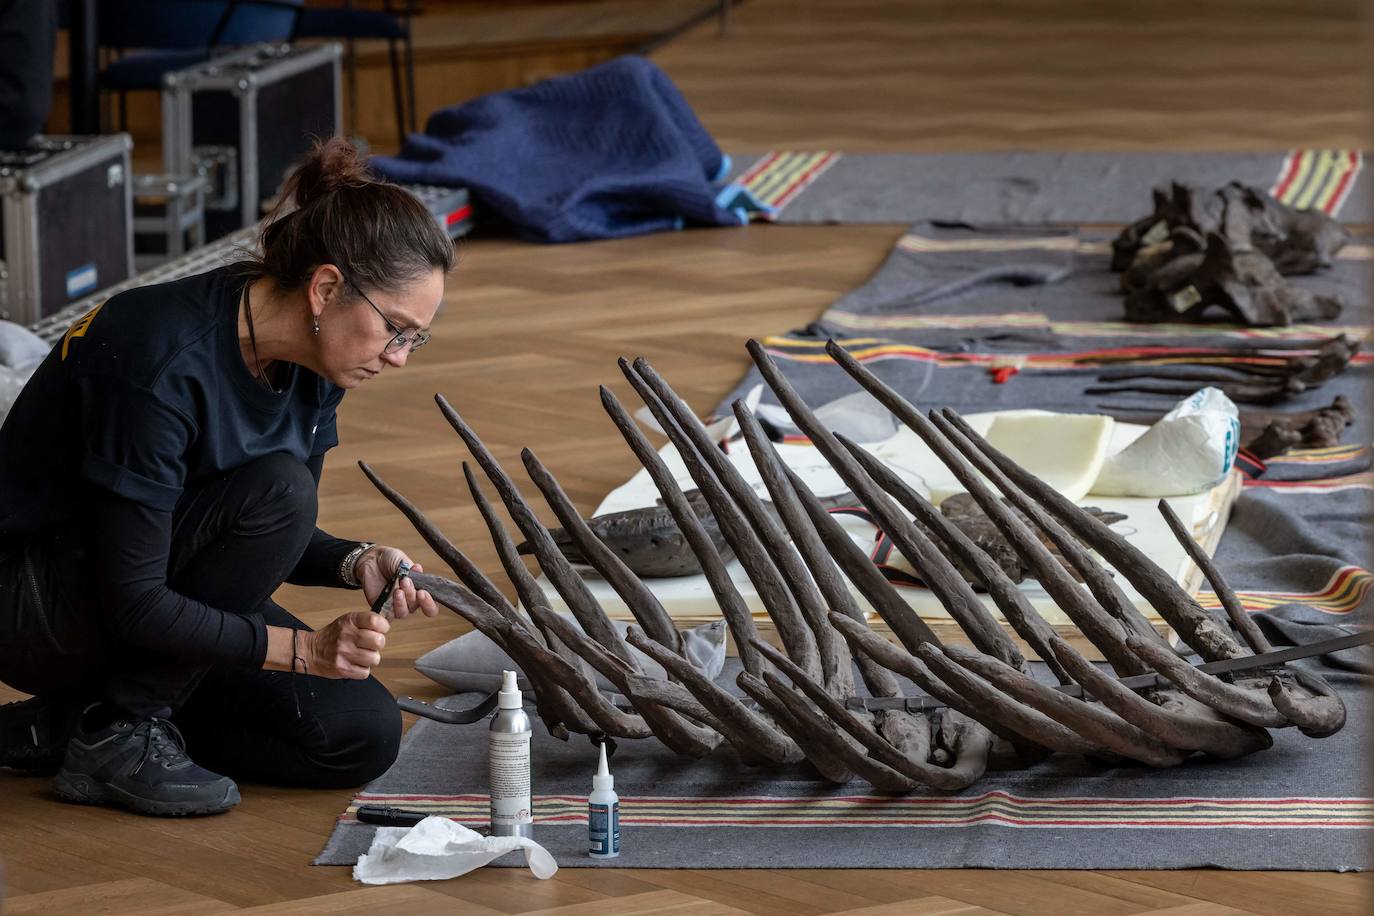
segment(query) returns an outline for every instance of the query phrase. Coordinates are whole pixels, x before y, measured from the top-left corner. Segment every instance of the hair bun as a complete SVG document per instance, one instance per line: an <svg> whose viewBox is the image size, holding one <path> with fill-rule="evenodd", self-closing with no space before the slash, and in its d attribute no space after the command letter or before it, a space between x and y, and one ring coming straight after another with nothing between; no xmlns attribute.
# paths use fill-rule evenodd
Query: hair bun
<svg viewBox="0 0 1374 916"><path fill-rule="evenodd" d="M347 271L350 282L359 289L397 290L437 269L447 274L453 264L453 242L425 204L405 188L370 176L360 152L344 138L334 137L316 145L282 186L275 208L263 224L258 251L243 251L235 269L249 278L270 278L280 291L298 291L318 267L328 264Z"/></svg>
<svg viewBox="0 0 1374 916"><path fill-rule="evenodd" d="M361 187L373 181L362 158L352 143L342 137L335 136L316 145L290 179L289 197L297 208L302 208L332 192L345 188Z"/></svg>

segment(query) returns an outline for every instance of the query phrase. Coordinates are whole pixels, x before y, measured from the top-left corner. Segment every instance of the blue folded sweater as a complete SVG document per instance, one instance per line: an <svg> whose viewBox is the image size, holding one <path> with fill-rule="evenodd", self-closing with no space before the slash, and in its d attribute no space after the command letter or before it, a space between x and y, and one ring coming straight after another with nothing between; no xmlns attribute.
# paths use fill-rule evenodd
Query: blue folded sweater
<svg viewBox="0 0 1374 916"><path fill-rule="evenodd" d="M526 239L550 242L613 238L696 225L740 225L746 215L717 205L720 189L712 186L728 172L729 163L668 77L648 59L628 55L576 74L545 81L527 88L491 94L432 114L423 133L410 136L396 157L373 157L373 170L394 182L465 186L486 211L500 215Z"/></svg>

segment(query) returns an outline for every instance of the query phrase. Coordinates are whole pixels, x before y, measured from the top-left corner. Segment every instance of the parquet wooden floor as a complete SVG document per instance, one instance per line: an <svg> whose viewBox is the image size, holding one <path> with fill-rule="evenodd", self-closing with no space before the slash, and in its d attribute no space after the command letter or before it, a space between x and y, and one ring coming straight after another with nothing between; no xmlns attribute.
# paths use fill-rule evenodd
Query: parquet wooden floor
<svg viewBox="0 0 1374 916"><path fill-rule="evenodd" d="M812 148L854 151L995 148L1256 148L1365 145L1370 77L1358 6L1333 0L1120 0L1003 0L994 4L889 0L753 0L735 11L731 38L720 40L709 22L656 55L727 149ZM352 466L361 457L427 510L491 572L497 566L459 481L462 450L430 401L443 391L506 462L533 446L585 510L635 467L596 400L598 382L629 395L613 364L616 356L645 354L702 412L711 408L745 368L744 338L803 324L878 266L899 227L751 227L542 248L498 239L466 241L433 342L404 371L390 372L349 396L340 415L343 444L330 458L322 492L322 522L331 532L403 544L427 563L435 560ZM486 870L446 883L362 889L342 869L309 867L350 793L246 787L241 808L213 820L153 820L55 803L45 782L0 776L0 871L9 913L305 913L622 914L1033 914L1074 916L1367 913L1371 883L1366 876L1288 872L658 871L563 870L547 883L516 870ZM380 676L396 693L438 695L410 666L417 656L462 630L455 618L403 621L394 631ZM318 626L345 609L342 593L286 589L281 601Z"/></svg>

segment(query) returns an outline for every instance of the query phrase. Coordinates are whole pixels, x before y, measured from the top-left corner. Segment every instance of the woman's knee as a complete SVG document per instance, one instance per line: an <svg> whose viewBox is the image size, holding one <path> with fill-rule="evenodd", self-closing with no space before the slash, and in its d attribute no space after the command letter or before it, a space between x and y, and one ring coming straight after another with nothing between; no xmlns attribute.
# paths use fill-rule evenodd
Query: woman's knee
<svg viewBox="0 0 1374 916"><path fill-rule="evenodd" d="M362 681L349 682L350 693L354 694L346 711L330 713L321 717L323 744L309 752L318 768L321 788L341 788L361 785L381 775L395 762L399 748L402 722L399 709L389 692L374 677Z"/></svg>
<svg viewBox="0 0 1374 916"><path fill-rule="evenodd" d="M317 485L309 469L298 459L285 453L272 453L249 462L238 469L234 475L242 477L244 485L252 489L256 496L256 506L264 516L287 520L306 530L313 530L317 519L318 507Z"/></svg>

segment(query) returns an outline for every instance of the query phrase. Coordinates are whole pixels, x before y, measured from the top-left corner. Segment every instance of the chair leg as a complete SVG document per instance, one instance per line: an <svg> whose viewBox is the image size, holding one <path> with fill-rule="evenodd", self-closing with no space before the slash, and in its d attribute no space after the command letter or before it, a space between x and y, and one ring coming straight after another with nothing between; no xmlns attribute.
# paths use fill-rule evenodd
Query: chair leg
<svg viewBox="0 0 1374 916"><path fill-rule="evenodd" d="M346 77L349 101L348 108L348 128L350 134L358 134L358 100L357 65L356 46L354 40L350 39L345 42L347 60Z"/></svg>
<svg viewBox="0 0 1374 916"><path fill-rule="evenodd" d="M409 20L407 26L404 42L404 58L406 74L406 87L409 103L408 127L412 133L417 131L417 100L415 84L415 74L412 37Z"/></svg>
<svg viewBox="0 0 1374 916"><path fill-rule="evenodd" d="M398 144L404 143L406 135L405 125L406 119L402 85L402 75L396 39L389 39L388 43L395 109L398 137Z"/></svg>

